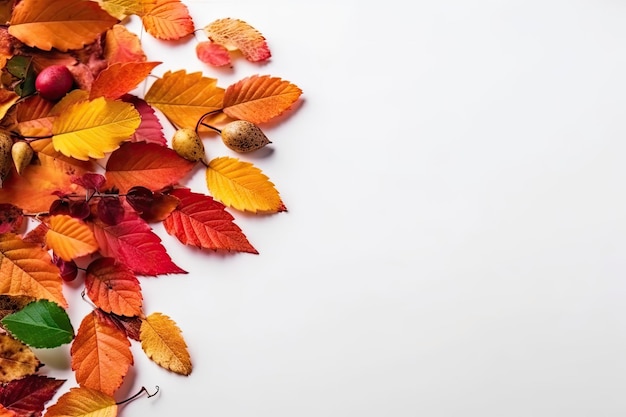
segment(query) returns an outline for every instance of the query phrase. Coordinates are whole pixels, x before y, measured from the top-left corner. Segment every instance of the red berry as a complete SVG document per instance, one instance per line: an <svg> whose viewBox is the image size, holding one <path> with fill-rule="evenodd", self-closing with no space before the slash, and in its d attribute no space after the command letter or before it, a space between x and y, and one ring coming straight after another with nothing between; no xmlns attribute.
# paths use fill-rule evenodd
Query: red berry
<svg viewBox="0 0 626 417"><path fill-rule="evenodd" d="M37 75L35 82L35 87L41 97L47 100L55 101L61 98L70 91L74 82L73 76L67 67L63 65L52 65L45 68Z"/></svg>

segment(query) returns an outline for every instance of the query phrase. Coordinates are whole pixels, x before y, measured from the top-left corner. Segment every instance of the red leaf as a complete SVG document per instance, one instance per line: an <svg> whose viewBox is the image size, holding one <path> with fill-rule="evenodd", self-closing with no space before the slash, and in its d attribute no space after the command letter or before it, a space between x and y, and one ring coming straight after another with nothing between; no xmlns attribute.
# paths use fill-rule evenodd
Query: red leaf
<svg viewBox="0 0 626 417"><path fill-rule="evenodd" d="M141 123L129 141L134 142L140 142L155 143L159 145L166 146L167 142L163 132L163 128L158 117L156 115L154 109L143 100L135 96L129 95L122 96L122 101L132 103L141 116Z"/></svg>
<svg viewBox="0 0 626 417"><path fill-rule="evenodd" d="M137 215L129 211L119 224L110 226L98 220L94 221L94 234L100 246L100 252L103 256L115 258L126 266L137 275L155 276L163 274L180 273L187 273L182 269L174 264L161 242L160 238L155 234L147 223Z"/></svg>
<svg viewBox="0 0 626 417"><path fill-rule="evenodd" d="M106 170L106 176L110 186L116 186L123 194L134 186L144 186L154 191L174 184L178 182L193 169L195 163L188 161L181 157L172 149L152 143L138 142L123 144L120 148L112 153L107 163Z"/></svg>
<svg viewBox="0 0 626 417"><path fill-rule="evenodd" d="M113 313L122 316L135 316L141 314L142 298L140 283L133 273L124 264L118 263L112 258L103 257L92 262L88 267L86 272L85 285L87 294L96 306L108 313Z"/></svg>
<svg viewBox="0 0 626 417"><path fill-rule="evenodd" d="M196 46L196 55L201 62L214 66L223 66L230 65L231 63L230 53L226 47L211 41L200 41Z"/></svg>
<svg viewBox="0 0 626 417"><path fill-rule="evenodd" d="M18 380L15 380L0 386L0 403L6 408L14 412L19 416L40 416L46 404L55 394L65 380L60 380L40 375L31 375Z"/></svg>
<svg viewBox="0 0 626 417"><path fill-rule="evenodd" d="M225 206L209 196L192 192L186 188L180 188L172 191L170 194L180 199L180 204L163 223L166 231L179 239L182 243L207 249L245 252L257 254L256 250L249 242L238 226L233 223L233 216L225 210Z"/></svg>
<svg viewBox="0 0 626 417"><path fill-rule="evenodd" d="M142 321L141 317L130 317L120 316L113 314L108 314L100 310L96 310L99 315L106 315L111 322L121 330L123 330L128 338L138 341L140 341L140 329Z"/></svg>

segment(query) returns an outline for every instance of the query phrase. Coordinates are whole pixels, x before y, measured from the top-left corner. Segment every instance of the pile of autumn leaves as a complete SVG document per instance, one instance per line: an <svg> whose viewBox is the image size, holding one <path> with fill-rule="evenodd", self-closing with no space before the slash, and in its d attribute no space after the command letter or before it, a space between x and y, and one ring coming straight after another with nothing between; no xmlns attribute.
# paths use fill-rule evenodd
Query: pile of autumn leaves
<svg viewBox="0 0 626 417"><path fill-rule="evenodd" d="M138 341L149 358L167 370L188 376L193 366L182 333L174 321L162 312L145 315L139 277L186 273L169 256L160 239L152 230L151 223L162 222L166 231L185 244L211 250L257 253L226 208L253 213L275 213L287 210L272 182L254 164L231 157L219 157L205 162L207 193L193 191L180 183L199 164L182 158L168 144L157 111L177 128L197 128L203 136L215 135L221 126L237 119L262 124L285 112L297 101L302 91L292 83L269 75L252 75L222 89L215 80L198 72L168 71L152 83L143 98L130 94L161 62L148 60L137 35L129 32L121 22L127 15L139 16L147 33L162 41L191 39L197 43L197 58L210 65L231 65L231 53L236 50L249 61L264 61L271 56L264 37L247 23L234 19L219 19L204 27L205 41L193 40L194 22L181 0L56 0L52 2L18 0L0 4L0 19L9 23L0 32L0 134L8 134L13 142L26 142L34 150L32 159L19 174L14 167L2 183L0 201L0 416L39 416L88 415L117 416L115 395L133 362L130 341ZM71 342L71 363L78 385L61 396L55 405L44 408L65 381L38 373L42 365L30 348L53 348ZM33 79L45 66L63 64L72 71L76 87L59 101L47 101L32 91ZM74 330L66 311L69 306L63 294L63 280L73 280L79 273L84 281L84 299L95 307Z"/></svg>

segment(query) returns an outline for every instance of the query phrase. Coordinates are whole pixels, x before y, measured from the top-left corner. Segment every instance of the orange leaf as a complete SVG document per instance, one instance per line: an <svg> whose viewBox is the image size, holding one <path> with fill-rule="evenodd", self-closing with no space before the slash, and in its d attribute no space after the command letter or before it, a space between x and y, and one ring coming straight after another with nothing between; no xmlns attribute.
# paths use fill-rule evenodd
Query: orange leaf
<svg viewBox="0 0 626 417"><path fill-rule="evenodd" d="M81 48L85 45L92 42L102 33L114 25L118 21L102 9L94 1L76 0L58 0L52 1L30 0L23 0L18 3L13 12L9 28L9 33L27 45L48 51L54 48L63 51Z"/></svg>
<svg viewBox="0 0 626 417"><path fill-rule="evenodd" d="M52 249L54 253L64 260L69 261L92 253L98 250L98 244L89 226L80 220L67 215L55 215L50 217L50 228L46 234L45 241L48 248Z"/></svg>
<svg viewBox="0 0 626 417"><path fill-rule="evenodd" d="M124 378L133 362L133 358L130 348L130 343L123 330L119 329L114 323L94 310L83 318L70 350L72 361L71 366L75 372L76 380L80 386L95 389L112 396L122 383Z"/></svg>
<svg viewBox="0 0 626 417"><path fill-rule="evenodd" d="M297 101L302 93L301 89L288 81L276 77L255 75L243 79L228 87L224 94L224 113L232 118L245 120L255 123L264 123L281 114Z"/></svg>
<svg viewBox="0 0 626 417"><path fill-rule="evenodd" d="M207 186L214 198L226 205L242 211L257 212L276 212L287 211L273 183L268 180L270 179L251 163L241 161L235 158L227 157L221 157L211 160L206 171L206 178Z"/></svg>
<svg viewBox="0 0 626 417"><path fill-rule="evenodd" d="M88 267L86 272L85 285L89 298L93 301L95 305L107 313L111 313L122 316L137 316L141 314L142 298L141 290L139 282L134 273L127 268L124 264L117 263L114 258L104 257L92 262Z"/></svg>
<svg viewBox="0 0 626 417"><path fill-rule="evenodd" d="M160 313L153 313L147 317L142 322L140 330L140 337L142 348L149 358L162 367L169 370L182 375L189 375L192 370L192 365L186 344L178 327L175 322L165 315Z"/></svg>
<svg viewBox="0 0 626 417"><path fill-rule="evenodd" d="M62 291L62 281L57 267L53 264L49 253L36 244L25 243L19 236L9 233L0 234L0 293L7 295L23 295L55 302L64 307L68 307Z"/></svg>
<svg viewBox="0 0 626 417"><path fill-rule="evenodd" d="M246 22L236 19L226 18L224 19L219 19L206 26L204 30L207 35L212 41L225 47L231 50L236 49L240 50L244 57L251 62L258 62L266 60L271 57L271 53L263 35Z"/></svg>
<svg viewBox="0 0 626 417"><path fill-rule="evenodd" d="M114 398L97 390L83 387L74 387L60 397L57 402L47 409L45 415L47 417L117 417L118 406Z"/></svg>
<svg viewBox="0 0 626 417"><path fill-rule="evenodd" d="M126 63L114 63L99 73L92 86L90 97L92 99L102 96L108 99L117 99L137 87L151 72L153 68L160 64L160 62L130 62Z"/></svg>
<svg viewBox="0 0 626 417"><path fill-rule="evenodd" d="M142 15L142 21L146 31L156 38L164 40L177 40L193 33L194 29L194 24L187 8L180 0L157 0L155 6L148 9L146 13Z"/></svg>
<svg viewBox="0 0 626 417"><path fill-rule="evenodd" d="M222 109L224 90L217 86L217 79L203 77L201 71L188 74L182 69L173 73L169 71L152 84L145 96L145 101L162 112L172 123L179 127L195 127L199 119L210 112Z"/></svg>
<svg viewBox="0 0 626 417"><path fill-rule="evenodd" d="M49 114L53 106L53 103L40 97L39 95L33 95L22 100L15 105L7 120L10 121L9 129L15 131L24 136L47 136L51 134L52 123L53 119ZM34 140L33 144L39 142Z"/></svg>
<svg viewBox="0 0 626 417"><path fill-rule="evenodd" d="M129 31L124 25L118 24L112 27L106 34L104 53L105 60L110 64L121 62L145 62L147 58L142 48L139 36Z"/></svg>
<svg viewBox="0 0 626 417"><path fill-rule="evenodd" d="M0 405L0 417L18 417L18 414L11 410L6 408L1 404Z"/></svg>
<svg viewBox="0 0 626 417"><path fill-rule="evenodd" d="M0 89L0 119L4 118L7 113L8 113L19 98L19 97L14 91L10 91L5 89Z"/></svg>

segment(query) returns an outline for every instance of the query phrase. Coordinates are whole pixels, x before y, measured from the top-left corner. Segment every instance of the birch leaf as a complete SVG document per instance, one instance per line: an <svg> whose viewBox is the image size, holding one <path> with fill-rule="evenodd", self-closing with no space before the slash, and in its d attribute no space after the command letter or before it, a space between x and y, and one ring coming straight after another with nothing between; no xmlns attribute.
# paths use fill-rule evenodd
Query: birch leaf
<svg viewBox="0 0 626 417"><path fill-rule="evenodd" d="M50 217L50 228L46 234L45 241L48 248L52 249L55 254L65 261L70 261L79 257L90 254L98 250L98 244L90 227L79 219L66 215L55 215Z"/></svg>
<svg viewBox="0 0 626 417"><path fill-rule="evenodd" d="M148 357L160 366L173 372L183 375L189 375L192 370L192 365L186 344L183 338L180 330L174 321L166 315L159 313L153 313L143 320L140 330L140 337L142 348Z"/></svg>
<svg viewBox="0 0 626 417"><path fill-rule="evenodd" d="M166 40L177 40L192 34L195 28L193 21L186 6L179 0L157 0L155 6L147 8L147 12L142 15L142 21L147 32L157 39Z"/></svg>
<svg viewBox="0 0 626 417"><path fill-rule="evenodd" d="M254 62L258 62L266 60L272 56L264 36L260 32L250 25L242 20L229 18L225 18L216 20L203 28L206 35L214 42L221 45L230 50L240 50L243 56L249 61Z"/></svg>
<svg viewBox="0 0 626 417"><path fill-rule="evenodd" d="M114 398L98 390L84 387L74 387L60 397L58 401L47 409L44 417L117 417L118 407Z"/></svg>

